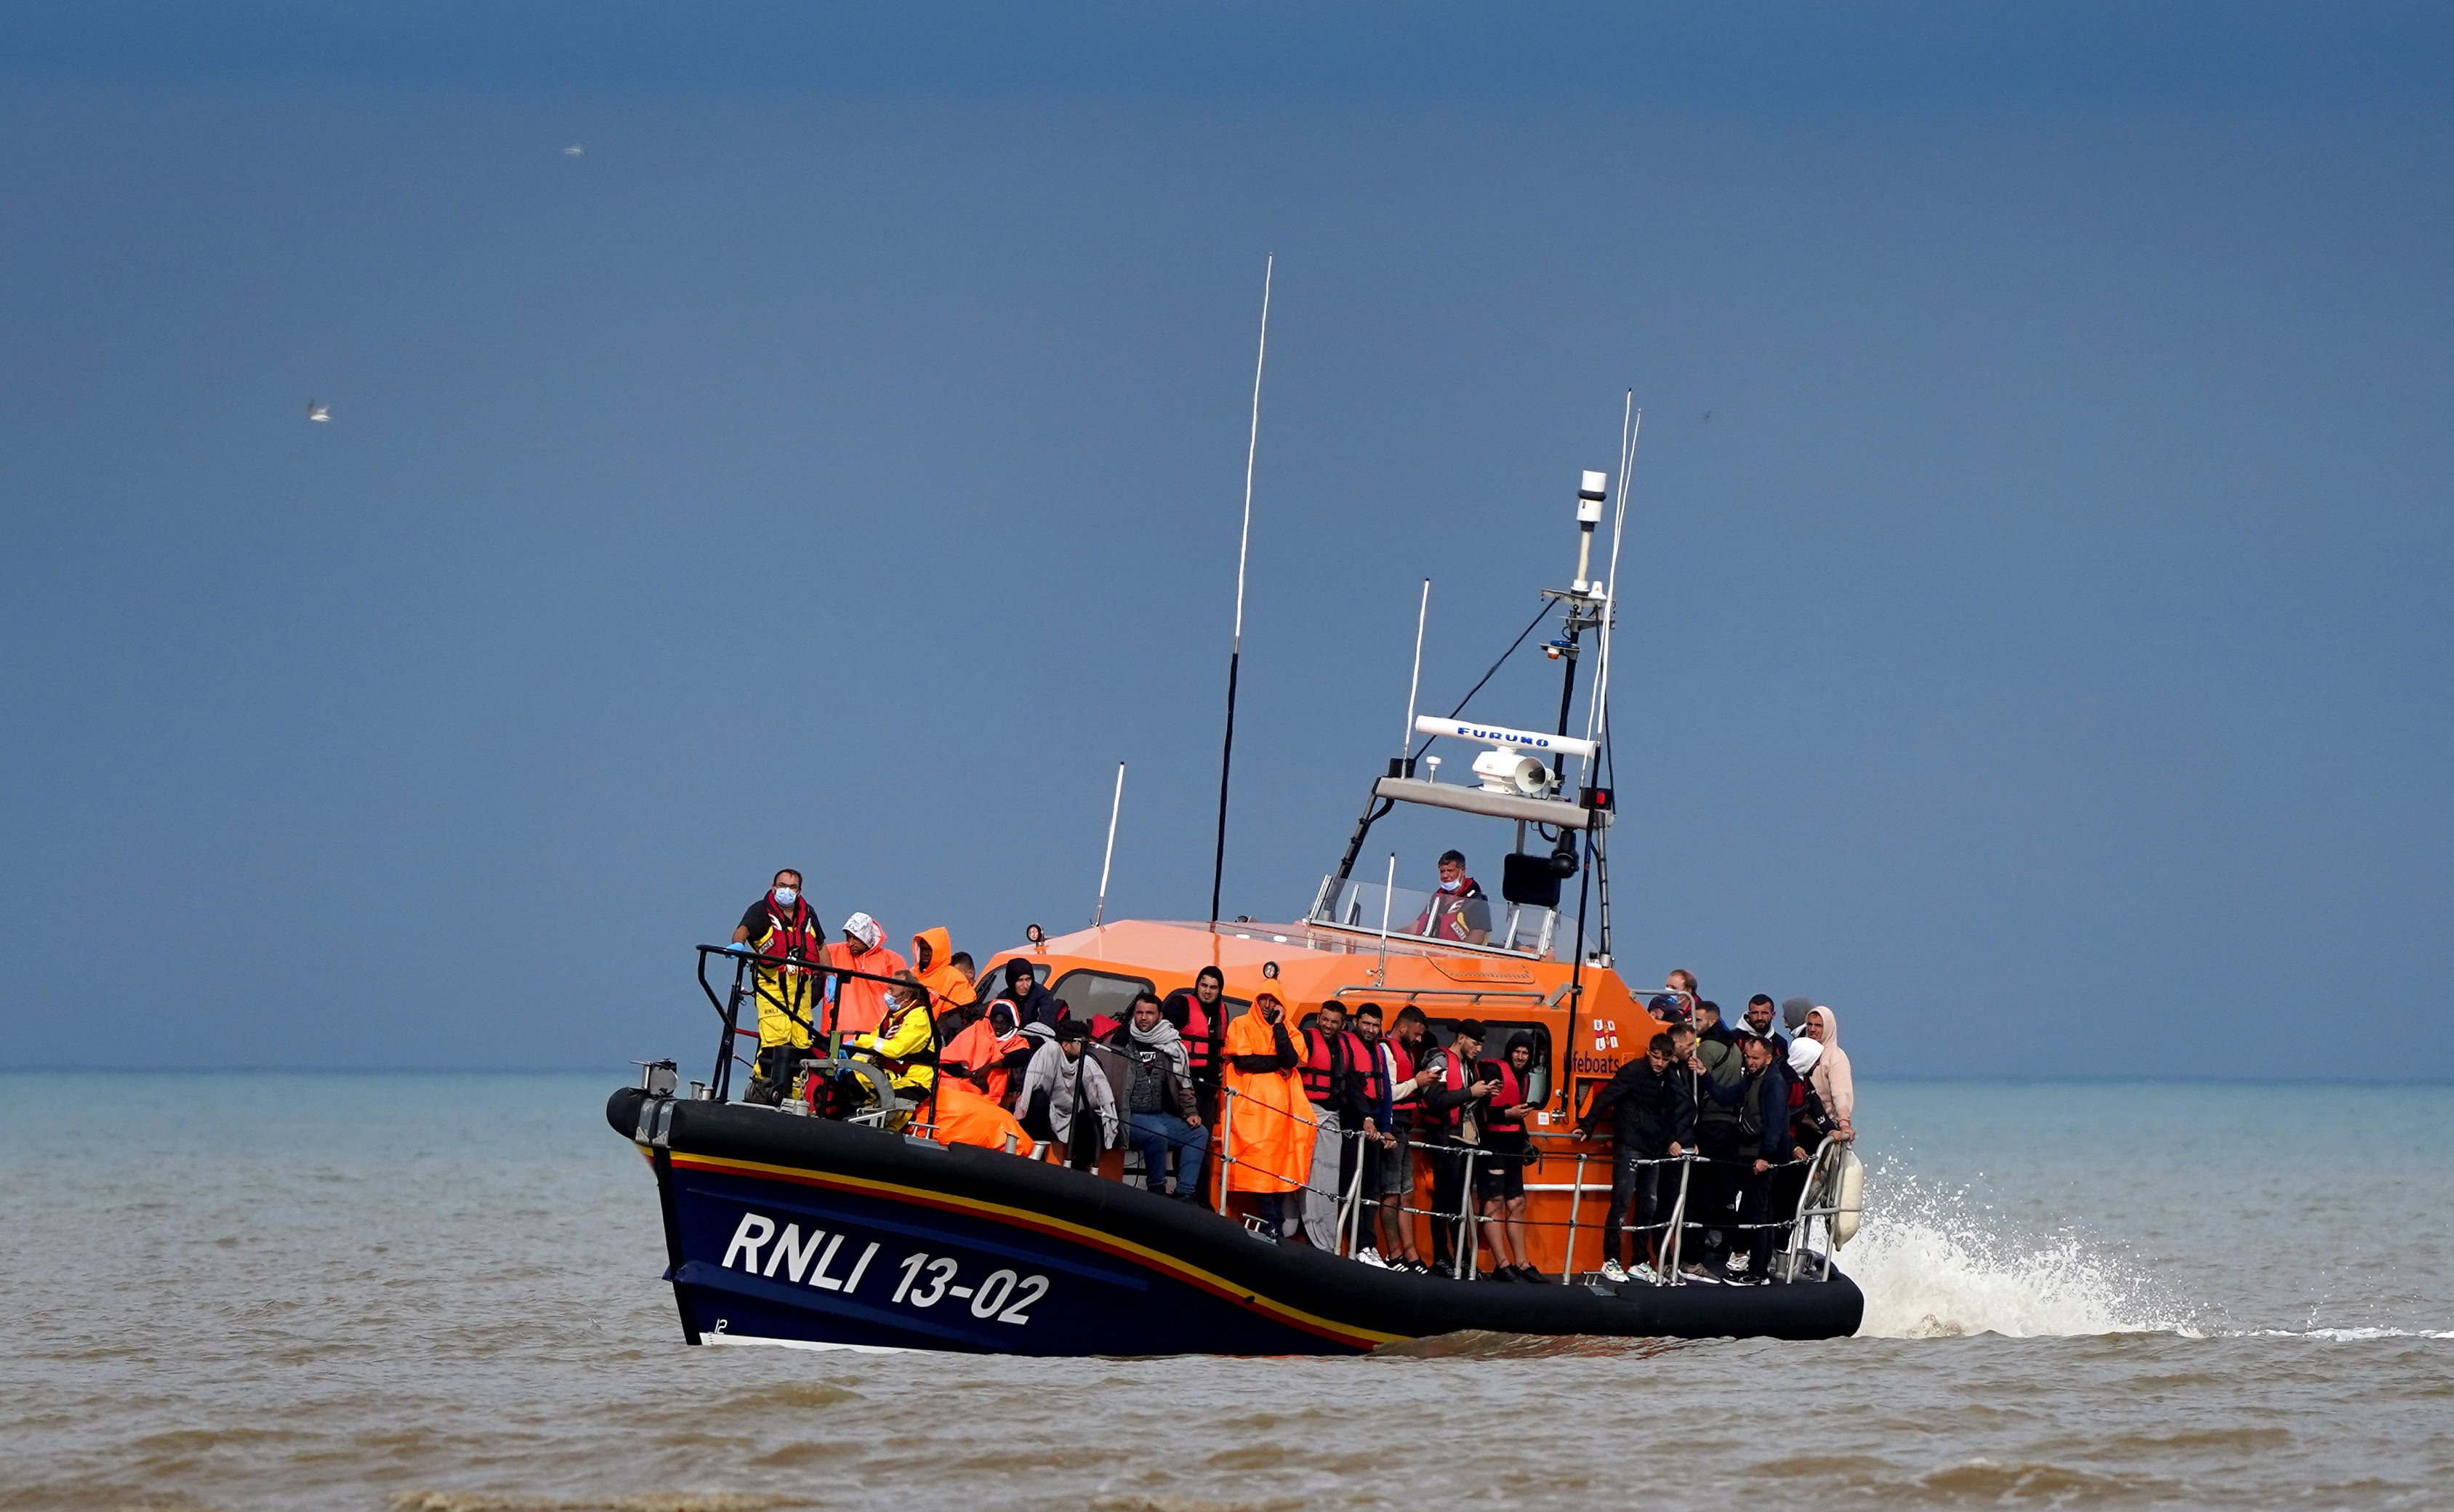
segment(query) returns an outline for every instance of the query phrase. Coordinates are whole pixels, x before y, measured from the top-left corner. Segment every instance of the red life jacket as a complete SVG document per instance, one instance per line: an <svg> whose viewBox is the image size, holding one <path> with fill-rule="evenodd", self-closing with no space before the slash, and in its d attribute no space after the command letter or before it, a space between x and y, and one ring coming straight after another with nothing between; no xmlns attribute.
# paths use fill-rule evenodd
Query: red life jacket
<svg viewBox="0 0 2454 1512"><path fill-rule="evenodd" d="M815 960L827 942L820 937L820 922L804 898L796 897L790 914L779 914L771 892L765 899L769 931L764 940L753 942L761 956L775 959L798 958Z"/></svg>
<svg viewBox="0 0 2454 1512"><path fill-rule="evenodd" d="M1472 1080L1480 1079L1470 1075L1470 1064L1452 1049L1443 1055L1443 1081L1446 1089L1452 1092L1461 1091ZM1453 1105L1439 1116L1441 1125L1451 1128L1459 1128L1465 1111L1475 1105L1472 1101L1462 1101Z"/></svg>
<svg viewBox="0 0 2454 1512"><path fill-rule="evenodd" d="M1186 1014L1186 1021L1177 1026L1187 1057L1187 1073L1197 1085L1208 1086L1213 1069L1211 1028L1208 1017L1200 1001L1190 990L1180 989L1170 995L1170 1004L1180 1002Z"/></svg>
<svg viewBox="0 0 2454 1512"><path fill-rule="evenodd" d="M1525 1102L1523 1086L1513 1066L1504 1060L1478 1063L1478 1070L1482 1079L1495 1079L1500 1084L1490 1100L1485 1128L1492 1132L1506 1133L1520 1132L1523 1127L1522 1121L1504 1118L1501 1110Z"/></svg>
<svg viewBox="0 0 2454 1512"><path fill-rule="evenodd" d="M1385 1064L1378 1054L1379 1046L1386 1043L1385 1038L1362 1043L1359 1036L1350 1036L1358 1041L1354 1065L1363 1068L1357 1073L1362 1079L1357 1091L1357 1101L1365 1108L1377 1111L1390 1085Z"/></svg>
<svg viewBox="0 0 2454 1512"><path fill-rule="evenodd" d="M1178 1032L1187 1055L1189 1073L1197 1083L1210 1071L1212 1063L1210 1025L1202 1006L1197 999L1188 999L1187 1022Z"/></svg>
<svg viewBox="0 0 2454 1512"><path fill-rule="evenodd" d="M1392 1088L1397 1082L1411 1081L1416 1075L1416 1062L1401 1042L1394 1038L1384 1037L1382 1042L1389 1050L1395 1069ZM1407 1095L1393 1101L1393 1111L1405 1122L1419 1105L1420 1088L1409 1090Z"/></svg>
<svg viewBox="0 0 2454 1512"><path fill-rule="evenodd" d="M1321 1032L1314 1028L1304 1028L1303 1032L1308 1053L1299 1067L1305 1097L1316 1104L1326 1104L1333 1101L1336 1074L1340 1068L1336 1058L1336 1049Z"/></svg>
<svg viewBox="0 0 2454 1512"><path fill-rule="evenodd" d="M1469 877L1461 879L1455 892L1436 891L1416 922L1413 932L1418 935L1461 942L1466 939L1465 905L1469 899L1485 899L1486 896L1476 880Z"/></svg>

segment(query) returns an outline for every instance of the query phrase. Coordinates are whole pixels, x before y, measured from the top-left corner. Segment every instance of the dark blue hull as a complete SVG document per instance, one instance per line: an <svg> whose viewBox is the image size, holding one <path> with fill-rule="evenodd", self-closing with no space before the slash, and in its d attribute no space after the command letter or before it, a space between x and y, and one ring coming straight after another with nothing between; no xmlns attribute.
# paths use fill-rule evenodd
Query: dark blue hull
<svg viewBox="0 0 2454 1512"><path fill-rule="evenodd" d="M686 1338L841 1347L911 1348L1039 1355L1336 1354L1463 1329L1632 1337L1831 1337L1855 1332L1863 1300L1845 1277L1772 1288L1629 1287L1617 1297L1599 1288L1510 1286L1398 1275L1301 1247L1262 1244L1229 1219L1086 1173L744 1105L654 1099L626 1088L608 1102L609 1123L645 1147L656 1168L673 1280Z"/></svg>

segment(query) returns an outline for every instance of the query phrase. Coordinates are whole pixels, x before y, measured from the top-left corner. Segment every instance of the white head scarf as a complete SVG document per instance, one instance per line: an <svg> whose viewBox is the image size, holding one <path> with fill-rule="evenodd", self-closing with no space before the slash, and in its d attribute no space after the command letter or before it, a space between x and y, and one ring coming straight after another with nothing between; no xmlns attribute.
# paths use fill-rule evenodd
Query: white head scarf
<svg viewBox="0 0 2454 1512"><path fill-rule="evenodd" d="M1789 1065L1794 1074L1802 1079L1809 1074L1822 1054L1823 1046L1818 1041L1801 1037L1792 1042L1789 1049Z"/></svg>
<svg viewBox="0 0 2454 1512"><path fill-rule="evenodd" d="M855 912L847 918L844 925L844 932L861 940L866 949L876 949L882 940L883 935L882 927L870 916L864 912Z"/></svg>

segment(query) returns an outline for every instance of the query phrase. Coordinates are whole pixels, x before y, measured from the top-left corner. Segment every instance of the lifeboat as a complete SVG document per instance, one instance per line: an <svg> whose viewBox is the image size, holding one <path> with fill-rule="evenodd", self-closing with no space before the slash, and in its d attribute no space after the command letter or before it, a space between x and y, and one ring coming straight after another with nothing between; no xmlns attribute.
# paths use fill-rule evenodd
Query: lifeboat
<svg viewBox="0 0 2454 1512"><path fill-rule="evenodd" d="M1639 1338L1829 1338L1856 1331L1864 1300L1835 1260L1857 1218L1859 1165L1845 1147L1816 1150L1794 1207L1780 1212L1775 1284L1740 1286L1685 1274L1677 1261L1701 1226L1681 1201L1657 1241L1659 1264L1625 1281L1603 1279L1602 1221L1610 1186L1610 1146L1573 1135L1595 1092L1665 1027L1620 977L1610 955L1606 850L1616 801L1605 784L1611 583L1588 576L1589 546L1606 479L1588 472L1577 504L1582 537L1575 586L1543 595L1562 632L1544 650L1567 665L1556 731L1408 714L1408 730L1424 737L1375 777L1342 858L1298 918L1115 921L1053 937L1033 926L1024 944L983 958L983 985L1011 959L1024 958L1075 1018L1125 1019L1137 994L1190 989L1206 967L1223 975L1226 1022L1268 990L1285 1004L1291 1025L1326 1003L1419 1009L1441 1045L1468 1018L1486 1025L1490 1058L1520 1032L1534 1048L1524 1083L1528 1252L1544 1285L1485 1277L1476 1238L1464 1238L1448 1271L1421 1275L1358 1259L1374 1229L1353 1182L1341 1192L1337 1246L1283 1241L1229 1211L1216 1123L1201 1202L1144 1190L1112 1149L1094 1171L927 1138L929 1104L898 1105L884 1077L828 1045L828 1023L815 1023L811 1073L850 1090L848 1118L814 1116L815 1099L774 1107L738 1100L732 1090L751 961L722 946L699 947L699 983L722 1023L712 1079L680 1087L674 1063L657 1062L608 1100L607 1119L653 1166L679 1326L689 1342L1055 1355L1342 1355L1461 1330ZM1431 894L1356 874L1372 827L1401 803L1515 828L1498 895L1466 918ZM1583 737L1569 735L1578 656L1598 631L1600 661ZM1480 1226L1433 1210L1428 1159L1418 1155L1410 1222ZM1433 744L1478 745L1470 781L1440 780Z"/></svg>

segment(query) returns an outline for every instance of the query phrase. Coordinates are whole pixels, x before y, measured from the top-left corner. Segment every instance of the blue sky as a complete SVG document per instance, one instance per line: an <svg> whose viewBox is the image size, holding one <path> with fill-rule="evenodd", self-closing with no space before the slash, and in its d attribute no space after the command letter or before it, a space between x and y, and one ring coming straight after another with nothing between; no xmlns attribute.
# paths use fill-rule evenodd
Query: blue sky
<svg viewBox="0 0 2454 1512"><path fill-rule="evenodd" d="M976 952L1089 917L1114 762L1131 763L1111 916L1202 913L1259 270L1279 257L1255 522L1228 912L1285 916L1307 902L1400 725L1417 584L1435 578L1424 702L1445 708L1571 570L1576 472L1613 465L1623 390L1646 409L1624 568L1618 947L1631 976L1691 965L1712 997L1807 993L1840 1007L1862 1073L2371 1075L2343 1021L2411 1025L2453 969L2449 696L2449 23L2421 9L2280 7L1234 10L725 7L14 7L0 22L0 494L10 547L0 558L0 1064L568 1065L707 1051L686 947L721 935L776 864L803 865L826 917L866 907L899 936L942 921ZM1557 686L1529 657L1477 701L1486 718L1539 723ZM1495 877L1499 836L1384 825L1410 873L1457 837Z"/></svg>

